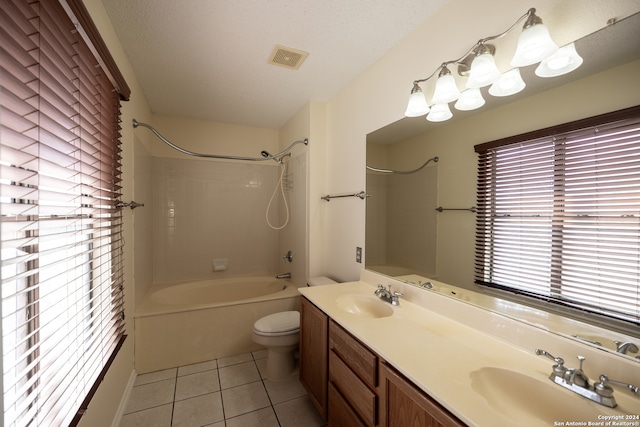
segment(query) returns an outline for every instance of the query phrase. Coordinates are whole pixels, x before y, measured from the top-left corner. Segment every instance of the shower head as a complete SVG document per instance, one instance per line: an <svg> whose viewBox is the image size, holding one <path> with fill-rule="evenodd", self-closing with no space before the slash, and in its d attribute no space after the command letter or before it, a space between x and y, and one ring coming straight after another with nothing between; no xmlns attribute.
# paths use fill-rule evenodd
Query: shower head
<svg viewBox="0 0 640 427"><path fill-rule="evenodd" d="M266 158L272 157L270 153L268 151L264 150L262 152L261 150L261 155Z"/></svg>

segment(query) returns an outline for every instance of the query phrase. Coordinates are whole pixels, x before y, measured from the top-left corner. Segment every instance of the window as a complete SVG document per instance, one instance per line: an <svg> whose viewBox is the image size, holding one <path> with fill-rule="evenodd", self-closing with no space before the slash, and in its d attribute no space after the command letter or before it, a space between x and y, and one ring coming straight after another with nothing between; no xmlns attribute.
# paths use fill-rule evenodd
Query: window
<svg viewBox="0 0 640 427"><path fill-rule="evenodd" d="M129 96L113 84L113 70L105 71L83 38L89 31L74 24L67 11L78 7L82 2L68 0L62 5L56 1L6 0L0 11L0 218L3 416L4 427L75 425L124 339L122 214L116 205L121 192L119 122L120 97Z"/></svg>
<svg viewBox="0 0 640 427"><path fill-rule="evenodd" d="M476 146L479 155L478 208L476 234L476 283L544 300L551 303L599 314L636 325L640 324L640 106L629 109Z"/></svg>

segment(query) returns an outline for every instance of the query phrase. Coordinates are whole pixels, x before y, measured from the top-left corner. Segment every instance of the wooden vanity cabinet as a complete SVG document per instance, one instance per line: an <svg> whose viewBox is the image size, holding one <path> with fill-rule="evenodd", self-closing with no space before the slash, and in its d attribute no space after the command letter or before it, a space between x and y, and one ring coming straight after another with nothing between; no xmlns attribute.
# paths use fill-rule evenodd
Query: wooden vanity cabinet
<svg viewBox="0 0 640 427"><path fill-rule="evenodd" d="M327 421L328 375L328 316L303 296L300 300L300 356L299 379L324 421Z"/></svg>
<svg viewBox="0 0 640 427"><path fill-rule="evenodd" d="M380 363L381 385L381 396L385 396L381 406L380 425L384 427L403 426L426 427L462 427L466 425L418 388L385 363Z"/></svg>
<svg viewBox="0 0 640 427"><path fill-rule="evenodd" d="M347 426L355 421L351 415L356 414L360 421L359 425L374 426L378 425L378 396L377 392L378 380L378 356L331 319L329 325L329 380L330 384L329 395L329 426ZM347 419L342 418L343 413L349 415Z"/></svg>
<svg viewBox="0 0 640 427"><path fill-rule="evenodd" d="M303 296L301 302L300 375L300 380L320 414L330 427L460 427L466 425L399 373L377 354L335 322Z"/></svg>

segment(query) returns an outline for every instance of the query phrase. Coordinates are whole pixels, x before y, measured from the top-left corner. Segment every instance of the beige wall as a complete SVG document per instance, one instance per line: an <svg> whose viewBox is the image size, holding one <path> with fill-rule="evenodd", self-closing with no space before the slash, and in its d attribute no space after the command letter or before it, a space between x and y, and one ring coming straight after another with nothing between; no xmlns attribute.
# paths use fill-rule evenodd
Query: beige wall
<svg viewBox="0 0 640 427"><path fill-rule="evenodd" d="M427 76L444 61L467 51L476 40L491 34L498 34L509 25L486 11L498 8L515 19L528 10L532 5L522 0L487 0L480 2L453 0L438 12L436 16L404 40L327 104L327 166L322 176L312 176L312 180L325 180L327 193L337 194L361 191L365 188L365 145L367 133L385 126L402 118L413 80ZM363 265L355 262L355 247L365 245L365 205L360 199L342 199L328 204L325 215L324 264L328 273L341 281L357 280ZM604 26L608 17L624 17L640 9L638 2L633 0L614 2L595 0L584 1L576 0L565 1L541 0L534 5L558 44L563 44L584 36ZM609 97L607 104L594 97L587 102L581 99L580 110L573 110L575 118L611 110L626 103ZM559 106L545 107L543 113L523 120L532 129L571 115L560 110ZM459 151L460 158L474 156L462 146L454 145L450 150ZM451 245L458 245L445 234L438 237L440 241L446 241ZM454 197L441 187L440 197ZM441 183L450 177L440 174ZM571 22L581 22L580 28L575 27ZM309 197L315 198L320 195L312 192ZM449 200L443 199L439 202L444 205Z"/></svg>

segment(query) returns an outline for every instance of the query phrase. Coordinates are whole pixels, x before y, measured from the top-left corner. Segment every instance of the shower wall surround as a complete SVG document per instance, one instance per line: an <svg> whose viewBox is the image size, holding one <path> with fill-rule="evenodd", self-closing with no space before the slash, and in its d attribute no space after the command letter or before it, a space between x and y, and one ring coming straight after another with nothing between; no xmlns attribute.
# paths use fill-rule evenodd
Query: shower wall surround
<svg viewBox="0 0 640 427"><path fill-rule="evenodd" d="M274 273L278 267L278 232L268 227L265 217L266 209L280 174L280 169L274 162L247 163L154 157L153 165L153 282L158 283L235 275ZM228 270L213 272L212 259L228 258ZM273 202L271 219L272 223L283 215L278 213L280 203Z"/></svg>

